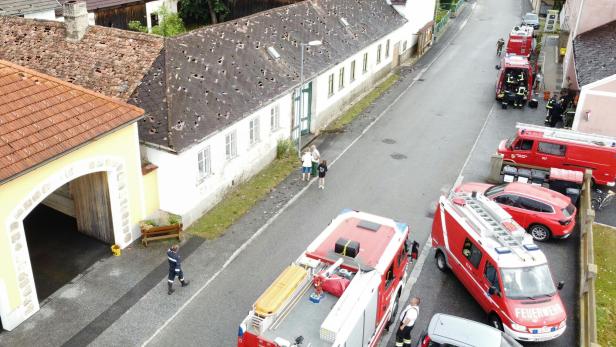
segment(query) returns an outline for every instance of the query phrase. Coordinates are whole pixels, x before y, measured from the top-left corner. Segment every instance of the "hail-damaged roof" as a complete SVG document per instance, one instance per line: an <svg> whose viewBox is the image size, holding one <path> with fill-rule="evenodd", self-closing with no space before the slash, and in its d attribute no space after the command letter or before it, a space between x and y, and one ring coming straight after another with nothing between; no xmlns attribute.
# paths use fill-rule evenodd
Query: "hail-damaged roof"
<svg viewBox="0 0 616 347"><path fill-rule="evenodd" d="M167 40L164 53L158 59L130 101L144 108L148 116L139 122L141 140L179 152L200 141L209 135L227 127L287 93L299 84L300 50L298 43L321 39L323 45L316 47L307 47L305 53L305 75L309 79L347 59L372 43L404 25L407 21L383 0L323 0L319 1L306 1L270 10L236 20L196 30L181 36ZM281 57L275 60L267 52L268 47L274 47ZM345 19L349 25L345 27L341 18Z"/></svg>
<svg viewBox="0 0 616 347"><path fill-rule="evenodd" d="M5 16L9 16L24 15L52 10L60 6L57 0L0 0L0 15Z"/></svg>
<svg viewBox="0 0 616 347"><path fill-rule="evenodd" d="M573 42L573 46L575 59L575 66L577 73L579 86L584 86L612 75L616 74L616 21L611 22L577 36Z"/></svg>
<svg viewBox="0 0 616 347"><path fill-rule="evenodd" d="M143 110L60 80L8 62L0 60L0 182L4 181L40 165L61 154L72 150L104 134L135 121L143 115Z"/></svg>
<svg viewBox="0 0 616 347"><path fill-rule="evenodd" d="M82 40L76 43L72 43L66 40L64 23L59 22L27 19L15 17L0 17L0 58L44 73L106 95L123 99L128 99L161 51L164 42L162 38L153 35L98 26L90 26Z"/></svg>

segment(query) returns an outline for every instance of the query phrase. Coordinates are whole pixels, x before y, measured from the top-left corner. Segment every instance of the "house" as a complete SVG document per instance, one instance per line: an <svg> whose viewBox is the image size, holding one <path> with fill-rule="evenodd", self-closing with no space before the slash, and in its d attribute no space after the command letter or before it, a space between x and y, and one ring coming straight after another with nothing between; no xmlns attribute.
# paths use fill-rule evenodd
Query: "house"
<svg viewBox="0 0 616 347"><path fill-rule="evenodd" d="M582 87L572 129L583 132L598 134L616 137L616 113L613 111L616 110L616 74L615 74Z"/></svg>
<svg viewBox="0 0 616 347"><path fill-rule="evenodd" d="M128 29L128 23L131 21L140 21L142 25L147 26L148 31L151 31L152 27L158 25L159 21L157 11L163 6L167 7L171 12L177 12L178 0L85 0L88 14L88 25L97 25L122 29ZM59 0L62 5L72 0ZM61 10L57 14L60 20L62 15Z"/></svg>
<svg viewBox="0 0 616 347"><path fill-rule="evenodd" d="M55 9L61 7L57 0L0 0L0 16L14 16L33 19L55 20Z"/></svg>
<svg viewBox="0 0 616 347"><path fill-rule="evenodd" d="M610 0L595 0L591 1L581 0L569 0L564 4L562 17L565 21L560 27L568 31L568 36L566 39L566 51L563 63L563 87L567 87L575 90L580 90L584 83L589 83L595 81L579 81L577 62L577 55L583 54L579 48L574 50L574 42L578 36L612 22L616 20L616 1ZM595 50L595 53L602 53ZM602 60L598 63L604 63Z"/></svg>
<svg viewBox="0 0 616 347"><path fill-rule="evenodd" d="M40 238L53 241L55 237L52 220L43 219L38 223L46 226L34 237L27 222L35 211L44 205L74 218L75 230L70 231L73 238L83 234L109 245L114 244L124 247L140 236L138 223L148 212L144 200L153 199L144 188L139 157L139 142L136 122L143 116L143 110L42 73L0 60L0 197L0 312L0 321L4 329L11 330L40 309L37 291L47 278L39 272L36 279L31 260L38 254L41 261L48 262L52 254L62 253L62 249L54 248ZM69 259L63 258L65 267Z"/></svg>
<svg viewBox="0 0 616 347"><path fill-rule="evenodd" d="M139 123L143 158L158 167L159 189L161 209L181 215L185 224L190 224L221 199L227 190L255 173L274 159L278 140L291 138L297 139L298 132L317 132L343 111L346 106L388 74L408 53L413 32L408 21L383 0L326 0L322 1L306 1L273 9L240 19L198 29L184 35L166 40L165 50L129 101L144 108L147 114ZM300 49L304 49L303 119L299 122ZM320 46L301 45L315 40L323 42Z"/></svg>

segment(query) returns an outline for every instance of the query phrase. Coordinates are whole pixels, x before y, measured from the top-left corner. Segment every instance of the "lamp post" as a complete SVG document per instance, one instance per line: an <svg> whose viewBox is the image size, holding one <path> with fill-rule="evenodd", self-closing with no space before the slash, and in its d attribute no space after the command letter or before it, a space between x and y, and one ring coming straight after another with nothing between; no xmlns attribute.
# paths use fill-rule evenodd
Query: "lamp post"
<svg viewBox="0 0 616 347"><path fill-rule="evenodd" d="M297 151L298 149L298 154L301 158L301 137L302 127L303 105L304 78L303 69L304 71L304 51L306 46L319 46L323 43L319 40L315 40L307 43L300 43L301 56L300 59L301 60L300 67L300 84L299 99L300 97L299 107L297 127L298 129L298 144Z"/></svg>

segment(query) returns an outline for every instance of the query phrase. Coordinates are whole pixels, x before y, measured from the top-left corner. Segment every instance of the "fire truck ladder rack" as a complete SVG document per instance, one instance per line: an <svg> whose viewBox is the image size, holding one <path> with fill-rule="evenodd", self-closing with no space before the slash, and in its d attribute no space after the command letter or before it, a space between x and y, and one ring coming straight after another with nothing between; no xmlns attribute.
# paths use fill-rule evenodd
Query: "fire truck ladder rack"
<svg viewBox="0 0 616 347"><path fill-rule="evenodd" d="M540 126L522 123L517 123L516 128L526 130L542 132L545 138L559 139L568 140L584 144L594 145L604 147L616 147L616 138L608 136L599 135L576 132L576 131L566 129L548 128Z"/></svg>
<svg viewBox="0 0 616 347"><path fill-rule="evenodd" d="M522 260L525 261L532 259L532 255L525 249L522 243L513 236L508 231L504 229L502 225L484 205L484 203L479 195L474 197L470 194L463 193L457 196L459 198L463 198L465 202L473 211L473 215L478 223L473 223L481 231L481 235L490 237L497 241L502 247L507 247Z"/></svg>

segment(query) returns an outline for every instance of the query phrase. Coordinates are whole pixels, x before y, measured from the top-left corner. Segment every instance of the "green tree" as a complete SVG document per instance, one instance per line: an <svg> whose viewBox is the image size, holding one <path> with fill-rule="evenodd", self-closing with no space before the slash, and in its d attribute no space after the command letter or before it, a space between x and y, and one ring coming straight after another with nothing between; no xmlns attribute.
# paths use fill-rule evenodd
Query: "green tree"
<svg viewBox="0 0 616 347"><path fill-rule="evenodd" d="M197 24L215 24L224 20L230 13L228 6L221 0L180 0L179 5L180 16L186 23Z"/></svg>
<svg viewBox="0 0 616 347"><path fill-rule="evenodd" d="M156 12L159 18L159 24L153 27L152 28L152 33L156 35L168 37L178 35L187 31L182 20L177 13L174 13L164 6L163 6Z"/></svg>
<svg viewBox="0 0 616 347"><path fill-rule="evenodd" d="M147 27L143 25L142 24L140 21L136 20L132 21L129 21L128 25L128 29L134 31L143 32L147 32Z"/></svg>

